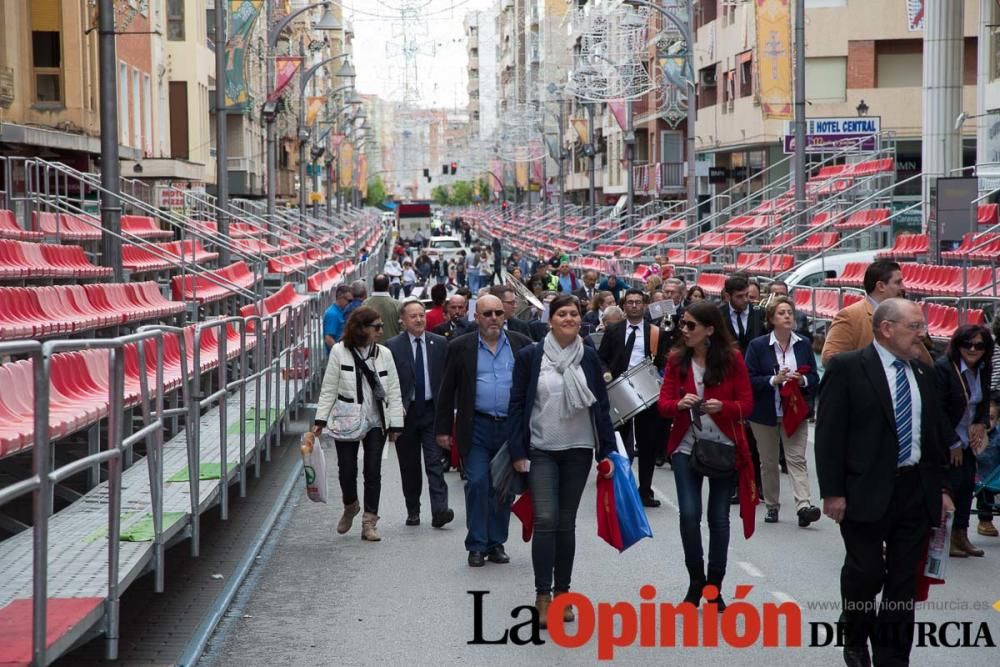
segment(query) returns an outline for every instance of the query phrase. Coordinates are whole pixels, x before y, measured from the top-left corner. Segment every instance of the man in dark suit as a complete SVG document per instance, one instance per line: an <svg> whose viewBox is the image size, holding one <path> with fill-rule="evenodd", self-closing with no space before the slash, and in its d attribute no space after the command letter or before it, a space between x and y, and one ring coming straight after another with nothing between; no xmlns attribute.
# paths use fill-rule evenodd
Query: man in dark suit
<svg viewBox="0 0 1000 667"><path fill-rule="evenodd" d="M404 426L395 443L407 512L406 526L420 525L420 501L422 492L421 451L423 455L431 501L433 527L440 528L454 519L454 513L448 506L448 489L444 479L441 459L434 436L434 397L440 388L447 355L447 339L426 331L425 309L421 301L413 299L403 303L400 317L405 331L385 342L392 354L399 380L404 412Z"/></svg>
<svg viewBox="0 0 1000 667"><path fill-rule="evenodd" d="M720 306L723 318L730 330L730 333L737 342L742 353L746 353L748 342L764 333L764 319L762 311L750 303L748 294L749 288L749 282L745 276L737 274L729 277L724 283L724 290L728 302Z"/></svg>
<svg viewBox="0 0 1000 667"><path fill-rule="evenodd" d="M498 502L492 484L489 464L509 436L507 414L515 355L531 341L513 331L503 332L504 309L501 300L493 295L484 295L477 300L475 313L477 329L454 339L449 345L445 373L435 404L435 430L439 446L450 449L453 420L456 426L456 444L460 451L466 476L465 495L468 533L465 542L470 567L482 567L487 559L495 563L508 563L509 559L503 546L507 539L510 514L510 501Z"/></svg>
<svg viewBox="0 0 1000 667"><path fill-rule="evenodd" d="M598 274L595 270L589 269L583 273L582 279L583 285L576 289L573 293L580 301L585 312L590 306L597 289L598 278Z"/></svg>
<svg viewBox="0 0 1000 667"><path fill-rule="evenodd" d="M930 529L940 523L946 511L954 509L947 480L947 429L943 422L941 402L933 371L918 361L926 324L919 304L892 297L879 304L873 315L874 342L861 350L844 352L830 359L820 386L816 438L816 462L824 513L839 524L847 555L840 575L845 637L844 657L847 665L872 665L867 643L871 641L875 664L907 665L912 641L918 564L925 552ZM876 613L875 599L880 590L882 602Z"/></svg>
<svg viewBox="0 0 1000 667"><path fill-rule="evenodd" d="M500 299L504 310L504 328L508 331L512 331L532 339L530 323L523 320L519 319L514 316L517 306L516 292L513 287L505 284L500 285L495 285L490 288L490 294Z"/></svg>
<svg viewBox="0 0 1000 667"><path fill-rule="evenodd" d="M449 340L468 332L473 329L473 324L468 319L468 301L463 295L455 294L448 298L446 306L448 317L446 321L434 329L433 333L444 337Z"/></svg>
<svg viewBox="0 0 1000 667"><path fill-rule="evenodd" d="M610 374L612 379L616 379L632 368L651 358L658 370L664 367L669 349L669 336L644 318L646 305L643 291L629 288L624 295L623 303L626 319L607 328L602 339L598 352L603 364ZM654 496L651 486L657 453L667 445L663 422L654 403L618 429L629 451L630 458L634 458L637 450L639 461L638 485L643 504L648 507L658 507L662 503Z"/></svg>

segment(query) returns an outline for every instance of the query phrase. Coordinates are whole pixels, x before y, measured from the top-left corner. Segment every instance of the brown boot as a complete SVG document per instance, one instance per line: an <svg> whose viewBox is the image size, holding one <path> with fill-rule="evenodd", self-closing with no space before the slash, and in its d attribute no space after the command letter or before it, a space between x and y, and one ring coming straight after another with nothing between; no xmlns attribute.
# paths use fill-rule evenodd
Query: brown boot
<svg viewBox="0 0 1000 667"><path fill-rule="evenodd" d="M362 525L362 539L368 541L379 541L382 539L376 529L376 525L379 519L377 515L366 511L363 516Z"/></svg>
<svg viewBox="0 0 1000 667"><path fill-rule="evenodd" d="M572 605L565 605L563 613L563 618L564 622L575 622L575 614ZM555 591L553 599L557 599L561 596L567 594L567 591Z"/></svg>
<svg viewBox="0 0 1000 667"><path fill-rule="evenodd" d="M983 550L976 547L970 542L968 538L967 529L964 528L958 531L959 534L960 546L963 551L970 556L977 557L983 557L985 553Z"/></svg>
<svg viewBox="0 0 1000 667"><path fill-rule="evenodd" d="M1000 536L997 529L993 524L992 521L980 521L978 525L977 532L980 536L995 537Z"/></svg>
<svg viewBox="0 0 1000 667"><path fill-rule="evenodd" d="M360 504L358 500L353 503L348 505L345 505L343 513L337 525L336 529L339 534L345 534L350 530L353 522L353 518L360 512Z"/></svg>
<svg viewBox="0 0 1000 667"><path fill-rule="evenodd" d="M535 607L538 613L540 628L547 628L547 616L549 608L551 604L552 598L551 594L537 594L536 596Z"/></svg>
<svg viewBox="0 0 1000 667"><path fill-rule="evenodd" d="M950 549L950 557L957 558L964 558L968 557L968 553L963 549L959 534L957 529L953 529L951 536Z"/></svg>

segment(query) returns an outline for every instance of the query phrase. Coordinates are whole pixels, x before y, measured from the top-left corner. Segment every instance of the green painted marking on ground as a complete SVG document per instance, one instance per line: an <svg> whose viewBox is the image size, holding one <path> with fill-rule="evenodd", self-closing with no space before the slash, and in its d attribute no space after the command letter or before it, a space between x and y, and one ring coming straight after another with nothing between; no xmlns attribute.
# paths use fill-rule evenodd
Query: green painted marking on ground
<svg viewBox="0 0 1000 667"><path fill-rule="evenodd" d="M216 462L202 462L199 467L199 479L203 480L220 479L221 475L221 464ZM185 482L189 481L189 469L185 467L169 478L166 482Z"/></svg>

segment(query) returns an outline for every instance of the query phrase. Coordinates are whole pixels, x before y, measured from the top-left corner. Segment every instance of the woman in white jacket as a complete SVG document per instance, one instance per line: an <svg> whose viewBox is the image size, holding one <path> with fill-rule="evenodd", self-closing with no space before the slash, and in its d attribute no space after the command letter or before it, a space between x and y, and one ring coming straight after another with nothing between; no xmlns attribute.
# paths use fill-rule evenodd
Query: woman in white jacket
<svg viewBox="0 0 1000 667"><path fill-rule="evenodd" d="M376 528L380 495L382 451L387 437L394 442L396 435L403 427L402 405L397 374L392 355L386 347L377 344L384 326L381 315L371 307L362 306L353 311L348 318L342 340L332 347L319 398L315 422L311 432L313 440L320 434L337 402L356 404L361 398L361 438L352 440L335 440L340 484L345 510L337 525L337 533L344 534L350 530L354 518L361 509L357 491L358 468L357 464L359 445L363 445L364 511L362 526L362 540L380 541Z"/></svg>

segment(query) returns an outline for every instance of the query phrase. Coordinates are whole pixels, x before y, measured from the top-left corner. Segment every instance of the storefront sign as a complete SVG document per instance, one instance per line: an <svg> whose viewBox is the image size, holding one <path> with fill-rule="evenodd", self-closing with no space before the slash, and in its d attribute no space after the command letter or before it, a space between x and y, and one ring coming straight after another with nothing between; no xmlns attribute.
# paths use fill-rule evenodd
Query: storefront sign
<svg viewBox="0 0 1000 667"><path fill-rule="evenodd" d="M838 117L806 119L806 153L831 152L848 149L863 151L875 151L878 146L878 134L881 129L881 117ZM795 139L792 122L786 122L783 140L784 154L793 154L795 149Z"/></svg>

